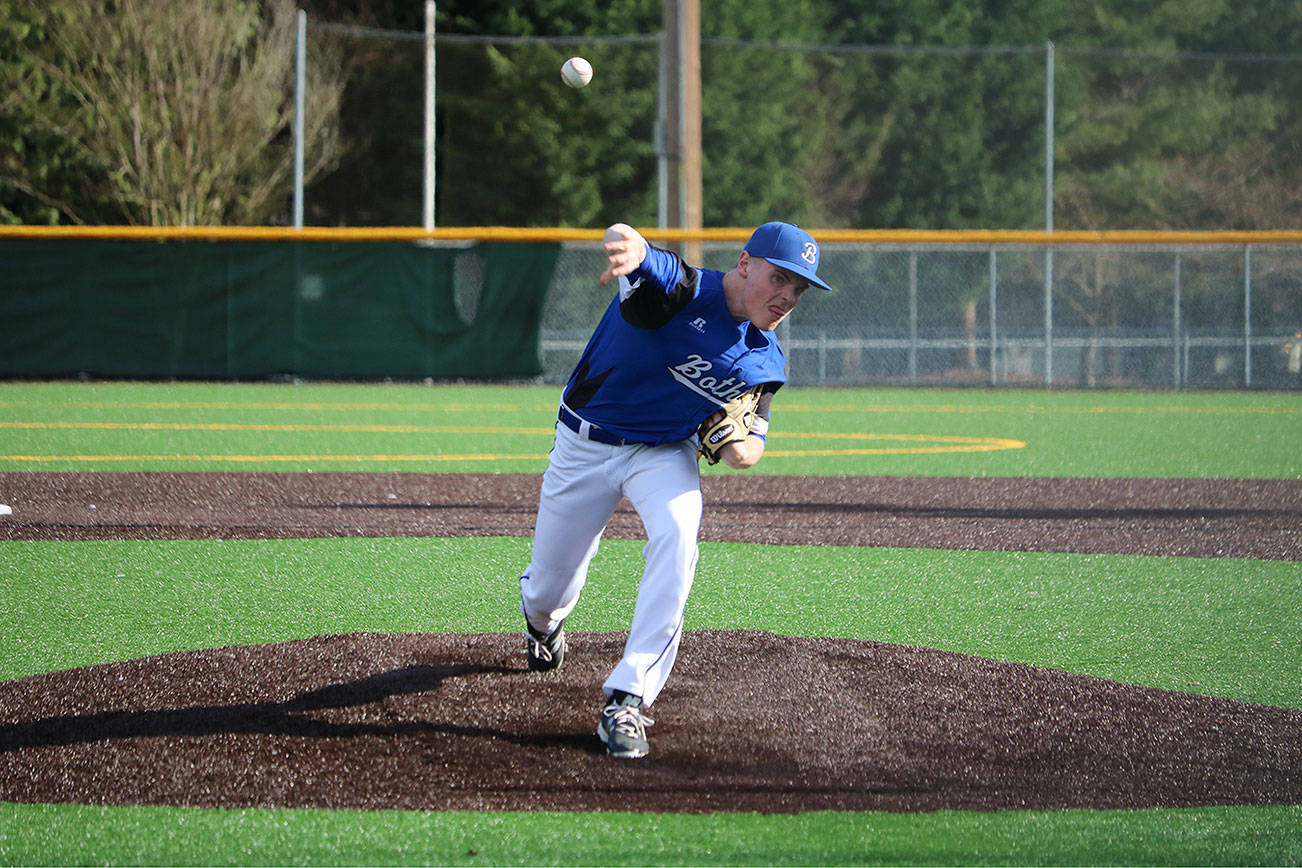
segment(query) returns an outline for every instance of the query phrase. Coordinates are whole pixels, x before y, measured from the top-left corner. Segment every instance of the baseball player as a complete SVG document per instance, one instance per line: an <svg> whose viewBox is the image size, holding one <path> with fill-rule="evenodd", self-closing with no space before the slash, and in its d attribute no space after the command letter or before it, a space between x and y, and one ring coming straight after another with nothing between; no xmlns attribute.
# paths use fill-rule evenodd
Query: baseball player
<svg viewBox="0 0 1302 868"><path fill-rule="evenodd" d="M660 693L676 660L687 601L695 573L702 508L698 455L738 470L753 466L763 456L772 397L785 380L786 359L774 333L810 285L831 289L817 275L820 251L811 235L795 225L771 221L756 229L730 272L688 266L674 253L650 246L633 227L616 223L605 232L606 267L599 280L604 285L616 279L619 289L592 335L562 394L554 444L543 478L530 564L521 577L522 605L527 627L526 656L529 669L543 672L561 666L567 646L563 623L576 605L604 529L622 496L629 498L646 529L645 566L622 659L604 682L605 701L597 731L611 757L638 758L648 754L647 711Z"/></svg>

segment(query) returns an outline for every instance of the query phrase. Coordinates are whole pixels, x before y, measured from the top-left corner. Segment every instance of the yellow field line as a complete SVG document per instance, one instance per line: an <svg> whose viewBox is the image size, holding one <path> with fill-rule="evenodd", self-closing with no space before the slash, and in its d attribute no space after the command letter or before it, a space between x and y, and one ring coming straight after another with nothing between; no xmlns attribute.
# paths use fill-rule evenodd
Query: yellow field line
<svg viewBox="0 0 1302 868"><path fill-rule="evenodd" d="M900 434L882 434L863 432L783 432L781 438L831 439L896 440L910 442L929 442L964 445L978 445L992 448L1005 449L1024 448L1027 444L1023 441L1011 439L952 435Z"/></svg>
<svg viewBox="0 0 1302 868"><path fill-rule="evenodd" d="M507 428L484 426L385 425L377 424L288 424L284 425L243 423L77 422L0 422L0 428L20 429L99 430L159 430L202 431L339 432L372 433L487 433L537 435L551 435L553 428Z"/></svg>
<svg viewBox="0 0 1302 868"><path fill-rule="evenodd" d="M765 456L823 456L913 454L964 453L1009 450L1025 448L1026 442L1012 439L940 435L931 435L811 432L807 433L793 433L785 436L809 439L839 439L886 440L943 444L934 446L796 450L766 449Z"/></svg>
<svg viewBox="0 0 1302 868"><path fill-rule="evenodd" d="M1021 413L1077 415L1082 414L1141 414L1150 413L1167 414L1228 415L1244 414L1263 415L1291 415L1302 414L1302 405L1286 408L1219 408L1192 406L1160 406L1126 407L1120 406L1056 407L1041 405L1031 405L1013 408L995 405L862 405L848 404L823 406L784 404L781 409L787 412L847 412L904 414L911 413L997 413L1009 415Z"/></svg>
<svg viewBox="0 0 1302 868"><path fill-rule="evenodd" d="M539 436L551 435L553 428L497 428L485 426L340 425L312 424L284 425L233 423L17 422L0 422L0 428L23 429L49 429L223 431L398 433L500 433ZM876 440L888 440L948 444L944 447L931 448L924 451L982 451L1025 448L1025 442L1011 439L945 435L905 434L882 434L866 432L784 432L781 438ZM824 451L795 453L788 451L780 454L847 454L838 452L828 453Z"/></svg>
<svg viewBox="0 0 1302 868"><path fill-rule="evenodd" d="M43 463L60 462L121 462L130 461L201 462L268 463L283 462L316 462L320 461L337 462L437 462L456 461L537 460L546 459L546 454L507 455L503 454L451 454L447 455L84 455L42 456L26 455L0 456L0 461L23 461Z"/></svg>
<svg viewBox="0 0 1302 868"><path fill-rule="evenodd" d="M478 404L363 402L221 402L199 401L81 401L50 402L38 401L0 401L0 407L60 407L82 409L151 409L258 410L284 411L288 410L353 412L360 411L408 411L412 410L446 412L544 412L548 409L554 409L554 405L525 407L515 404Z"/></svg>
<svg viewBox="0 0 1302 868"><path fill-rule="evenodd" d="M0 461L16 461L42 463L69 462L119 462L132 461L264 463L293 462L431 462L510 460L544 460L546 454L379 454L357 455L153 455L70 455L52 456L20 455L0 456ZM766 454L782 457L911 454L968 453L1018 449L1026 447L1026 442L1003 438L986 438L940 435L927 435L817 432L804 434L794 433L786 437L812 439L846 439L932 443L937 445L835 449L769 449Z"/></svg>
<svg viewBox="0 0 1302 868"><path fill-rule="evenodd" d="M30 429L182 430L305 431L379 432L384 433L504 433L538 435L552 435L553 428L503 428L480 426L360 425L295 424L283 425L247 423L74 422L70 421L32 422L0 422L0 428ZM899 434L876 434L865 432L782 432L782 437L826 438L928 440L959 442L990 439L950 435Z"/></svg>
<svg viewBox="0 0 1302 868"><path fill-rule="evenodd" d="M766 450L765 455L779 457L806 456L892 455L920 454L963 453L998 451L1021 447L996 444L986 444L954 445L930 447L912 447L810 450Z"/></svg>
<svg viewBox="0 0 1302 868"><path fill-rule="evenodd" d="M0 401L0 408L59 407L81 409L217 410L351 412L378 411L458 413L462 412L549 413L555 408L552 404L523 405L502 403L468 404L368 402L261 402L143 401L129 402L95 401L58 402L26 401ZM781 404L780 409L783 413L802 412L827 413L946 413L1108 414L1181 413L1205 415L1302 415L1302 403L1295 407L1262 407L1142 406L1134 407L1099 405L1084 407L1059 407L1036 405L1012 408L998 405L949 404L883 404L864 403L827 405L797 404Z"/></svg>
<svg viewBox="0 0 1302 868"><path fill-rule="evenodd" d="M375 455L267 455L261 456L225 455L158 455L62 456L0 455L0 462L56 463L62 462L77 463L145 461L174 462L255 463L320 462L440 462L518 460L545 460L547 455L539 454ZM855 449L797 450L769 449L765 455L776 457L792 457L972 453L998 451L1015 448L996 444L973 444L927 447L888 447Z"/></svg>

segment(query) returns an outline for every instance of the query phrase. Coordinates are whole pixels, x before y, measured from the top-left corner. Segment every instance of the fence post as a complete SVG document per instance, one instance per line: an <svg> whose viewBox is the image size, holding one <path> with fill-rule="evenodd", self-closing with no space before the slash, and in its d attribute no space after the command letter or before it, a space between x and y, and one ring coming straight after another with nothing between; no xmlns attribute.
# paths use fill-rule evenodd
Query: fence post
<svg viewBox="0 0 1302 868"><path fill-rule="evenodd" d="M917 377L918 308L917 289L917 254L915 250L911 250L909 254L909 275L908 282L909 304L909 338L908 359L909 381L911 385L916 385Z"/></svg>
<svg viewBox="0 0 1302 868"><path fill-rule="evenodd" d="M1054 258L1052 246L1046 246L1045 253L1044 297L1044 350L1045 354L1044 371L1044 383L1047 388L1051 388L1053 384L1053 278Z"/></svg>
<svg viewBox="0 0 1302 868"><path fill-rule="evenodd" d="M1184 382L1186 386L1188 384L1189 376L1188 372L1190 367L1190 350L1191 338L1187 333L1183 338L1182 343L1182 367Z"/></svg>
<svg viewBox="0 0 1302 868"><path fill-rule="evenodd" d="M1251 370L1251 245L1245 244L1244 251L1244 291L1243 295L1244 315L1244 388L1251 388L1252 383Z"/></svg>
<svg viewBox="0 0 1302 868"><path fill-rule="evenodd" d="M661 35L658 49L657 112L654 130L654 143L657 161L657 228L668 228L669 212L668 199L670 190L669 177L671 156L668 136L671 126L668 122L667 117L669 103L666 93L671 78L668 68L670 54L668 40L674 36L666 32Z"/></svg>
<svg viewBox="0 0 1302 868"><path fill-rule="evenodd" d="M998 383L997 372L997 250L992 246L989 253L989 330L990 352L989 356L990 374L990 385L995 387Z"/></svg>
<svg viewBox="0 0 1302 868"><path fill-rule="evenodd" d="M425 41L424 160L423 209L423 228L431 233L435 227L435 194L436 172L435 152L436 142L436 90L436 48L435 44L436 4L433 0L425 0Z"/></svg>
<svg viewBox="0 0 1302 868"><path fill-rule="evenodd" d="M1180 252L1176 251L1174 260L1173 328L1173 387L1178 390L1182 387L1181 376L1181 344L1180 340L1181 324L1181 268L1182 264Z"/></svg>
<svg viewBox="0 0 1302 868"><path fill-rule="evenodd" d="M1047 41L1046 46L1046 88L1045 133L1046 137L1045 152L1045 227L1048 232L1053 232L1054 200L1054 155L1055 133L1054 129L1055 103L1055 80L1056 72L1055 47L1053 41Z"/></svg>
<svg viewBox="0 0 1302 868"><path fill-rule="evenodd" d="M294 104L295 108L294 124L293 201L293 226L297 229L303 229L304 197L303 193L304 179L304 131L306 28L306 11L299 9L296 15L295 84Z"/></svg>
<svg viewBox="0 0 1302 868"><path fill-rule="evenodd" d="M1056 73L1055 46L1051 40L1046 45L1046 93L1045 126L1046 145L1045 156L1045 231L1050 233L1054 232L1054 143L1055 79ZM1051 388L1053 384L1053 322L1052 317L1053 251L1051 246L1047 246L1045 253L1045 286L1044 290L1045 346L1045 386Z"/></svg>

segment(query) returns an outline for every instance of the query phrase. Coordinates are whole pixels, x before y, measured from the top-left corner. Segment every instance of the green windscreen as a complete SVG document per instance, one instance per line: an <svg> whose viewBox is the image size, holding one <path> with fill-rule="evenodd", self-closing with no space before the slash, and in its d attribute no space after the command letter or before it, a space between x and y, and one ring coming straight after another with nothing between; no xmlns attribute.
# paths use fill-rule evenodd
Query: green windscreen
<svg viewBox="0 0 1302 868"><path fill-rule="evenodd" d="M411 242L299 242L0 240L0 376L233 379L289 375L319 378L490 378L538 376L542 371L537 344L543 303L561 245L548 243L487 243L451 248Z"/></svg>

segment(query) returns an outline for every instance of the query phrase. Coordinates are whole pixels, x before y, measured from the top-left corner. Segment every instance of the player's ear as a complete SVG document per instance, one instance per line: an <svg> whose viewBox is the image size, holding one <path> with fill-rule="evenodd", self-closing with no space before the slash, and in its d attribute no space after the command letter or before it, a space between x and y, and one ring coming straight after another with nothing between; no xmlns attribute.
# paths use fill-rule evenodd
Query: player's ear
<svg viewBox="0 0 1302 868"><path fill-rule="evenodd" d="M743 278L746 277L750 261L750 256L748 252L743 250L740 254L737 269L739 273Z"/></svg>

